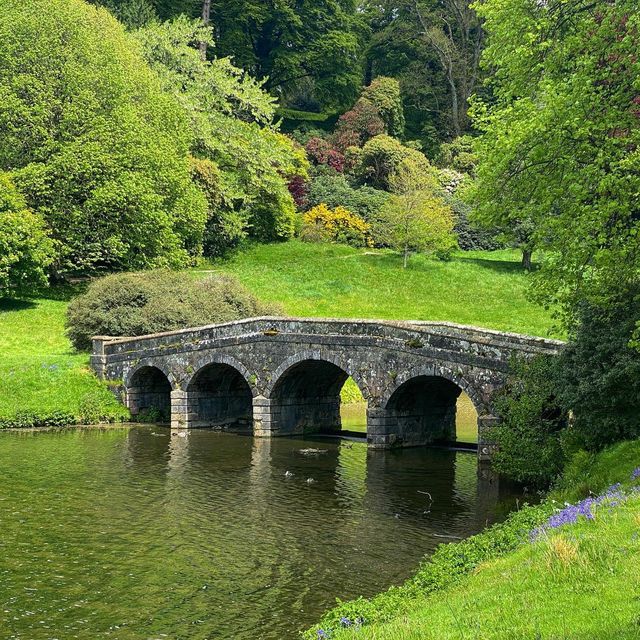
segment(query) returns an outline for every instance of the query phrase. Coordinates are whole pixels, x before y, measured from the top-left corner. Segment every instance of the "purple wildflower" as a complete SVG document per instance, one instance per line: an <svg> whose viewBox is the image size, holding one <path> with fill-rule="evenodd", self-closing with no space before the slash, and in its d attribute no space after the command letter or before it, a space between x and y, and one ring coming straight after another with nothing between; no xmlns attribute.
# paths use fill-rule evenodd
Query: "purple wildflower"
<svg viewBox="0 0 640 640"><path fill-rule="evenodd" d="M341 617L340 620L340 625L343 627L350 627L352 624L351 620L349 618L345 617Z"/></svg>
<svg viewBox="0 0 640 640"><path fill-rule="evenodd" d="M317 632L317 637L319 640L329 638L329 636L326 631L322 629L318 629Z"/></svg>
<svg viewBox="0 0 640 640"><path fill-rule="evenodd" d="M638 468L634 469L631 475L631 480L636 480L640 479L640 467L636 467Z"/></svg>

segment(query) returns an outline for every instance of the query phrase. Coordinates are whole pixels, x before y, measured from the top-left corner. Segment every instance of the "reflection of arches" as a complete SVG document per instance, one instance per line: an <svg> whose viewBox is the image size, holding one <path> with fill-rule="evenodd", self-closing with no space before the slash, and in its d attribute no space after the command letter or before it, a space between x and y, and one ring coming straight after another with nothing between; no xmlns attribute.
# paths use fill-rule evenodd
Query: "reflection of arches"
<svg viewBox="0 0 640 640"><path fill-rule="evenodd" d="M129 374L127 386L127 404L133 416L145 417L150 420L161 422L169 421L171 412L171 397L172 385L167 375L157 366L141 365Z"/></svg>
<svg viewBox="0 0 640 640"><path fill-rule="evenodd" d="M189 423L191 427L209 427L213 426L239 430L250 430L252 423L253 409L252 405L253 393L244 375L238 369L231 365L223 362L210 362L197 371L190 381L187 387L187 397L189 417Z"/></svg>
<svg viewBox="0 0 640 640"><path fill-rule="evenodd" d="M307 353L288 360L278 369L268 390L271 409L271 429L280 435L287 435L305 433L335 433L341 429L340 403L340 393L350 373L339 364L323 357L319 357L317 353Z"/></svg>

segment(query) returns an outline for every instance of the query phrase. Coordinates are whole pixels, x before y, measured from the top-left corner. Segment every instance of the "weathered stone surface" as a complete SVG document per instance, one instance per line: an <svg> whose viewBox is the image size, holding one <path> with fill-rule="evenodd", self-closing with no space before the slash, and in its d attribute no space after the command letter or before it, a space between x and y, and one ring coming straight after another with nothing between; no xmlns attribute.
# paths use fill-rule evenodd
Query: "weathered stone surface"
<svg viewBox="0 0 640 640"><path fill-rule="evenodd" d="M479 414L480 457L490 457L492 448L484 433L496 420L493 404L496 391L504 384L511 357L515 354L557 353L562 342L447 323L314 319L265 317L134 338L95 337L92 365L98 375L119 384L121 397L134 414L151 409L162 414L176 429L208 426L244 430L266 437L315 431L332 432L340 428L339 392L347 377L352 375L368 403L368 443L373 447L422 445L440 439L451 439L455 431L455 401L462 390L469 395Z"/></svg>

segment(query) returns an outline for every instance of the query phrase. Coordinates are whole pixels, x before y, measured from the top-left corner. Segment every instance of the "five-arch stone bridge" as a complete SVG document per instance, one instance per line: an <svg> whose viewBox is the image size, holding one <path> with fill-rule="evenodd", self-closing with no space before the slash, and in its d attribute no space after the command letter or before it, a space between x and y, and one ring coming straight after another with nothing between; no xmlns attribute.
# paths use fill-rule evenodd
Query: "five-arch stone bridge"
<svg viewBox="0 0 640 640"><path fill-rule="evenodd" d="M349 376L355 380L367 401L367 441L371 447L414 446L441 440L455 440L456 401L462 390L468 394L478 412L479 456L488 457L491 451L485 431L496 419L494 404L495 394L505 382L511 356L558 352L562 342L441 322L403 322L360 320L304 319L264 317L133 338L94 337L92 365L99 376L110 381L134 415L146 412L170 422L173 428L217 427L250 432L263 437L312 433L333 433L340 430L340 390Z"/></svg>

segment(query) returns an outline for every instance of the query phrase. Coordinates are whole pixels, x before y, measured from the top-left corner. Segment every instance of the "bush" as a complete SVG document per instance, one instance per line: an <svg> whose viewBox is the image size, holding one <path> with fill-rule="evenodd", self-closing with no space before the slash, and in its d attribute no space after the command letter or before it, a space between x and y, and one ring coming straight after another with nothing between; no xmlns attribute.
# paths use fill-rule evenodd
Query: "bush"
<svg viewBox="0 0 640 640"><path fill-rule="evenodd" d="M354 174L358 180L378 189L390 190L390 179L398 170L402 163L409 162L419 171L436 179L436 172L424 154L417 150L405 146L397 140L387 135L378 135L367 142L359 152L347 152L347 165L352 161L349 155L354 154L353 162L355 163Z"/></svg>
<svg viewBox="0 0 640 640"><path fill-rule="evenodd" d="M583 302L577 312L578 320L570 335L570 340L559 358L558 365L557 395L562 407L572 412L572 421L567 435L572 447L595 451L618 441L640 437L640 355L630 344L640 313L640 287L636 286L611 294L608 299L592 303Z"/></svg>
<svg viewBox="0 0 640 640"><path fill-rule="evenodd" d="M306 212L303 217L304 225L301 234L302 238L312 242L322 239L356 247L366 247L372 244L369 232L370 227L366 221L344 208L339 206L332 210L323 203Z"/></svg>
<svg viewBox="0 0 640 640"><path fill-rule="evenodd" d="M197 279L188 274L162 271L110 275L92 282L85 293L74 299L68 307L66 323L68 336L78 351L91 349L91 338L96 335L133 336L205 325L248 317L278 313L278 309L263 305L250 293L234 279L226 276L219 276Z"/></svg>
<svg viewBox="0 0 640 640"><path fill-rule="evenodd" d="M547 487L560 473L565 462L565 453L563 445L563 434L567 424L566 415L561 409L556 396L557 386L557 363L551 356L538 356L529 361L513 359L510 376L496 403L497 410L503 422L491 430L490 438L499 446L492 463L496 471L516 480L534 487Z"/></svg>
<svg viewBox="0 0 640 640"><path fill-rule="evenodd" d="M358 188L352 187L344 175L320 175L309 183L306 198L307 206L311 208L324 203L330 208L343 207L367 221L373 218L378 211L383 207L389 196L387 192L365 186Z"/></svg>

